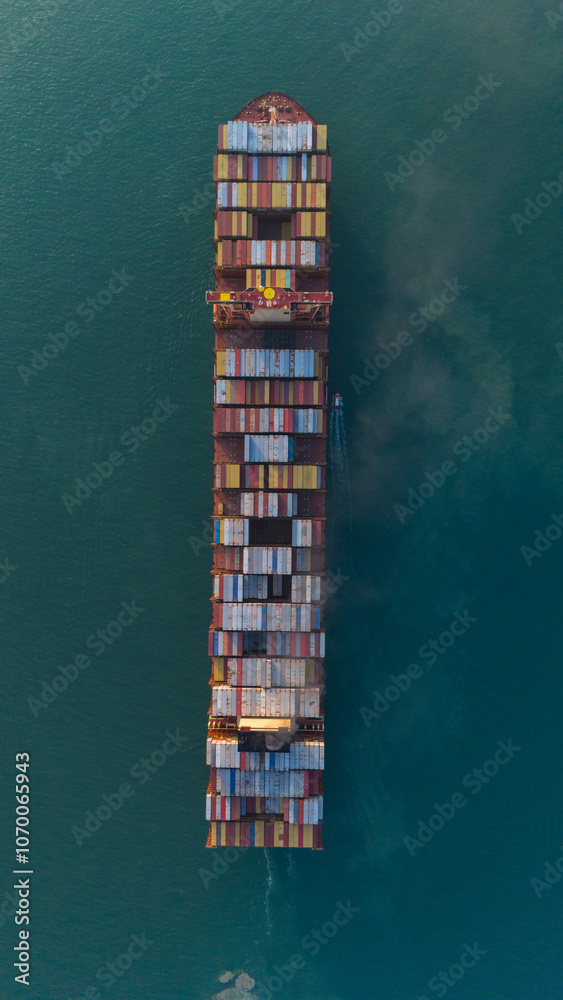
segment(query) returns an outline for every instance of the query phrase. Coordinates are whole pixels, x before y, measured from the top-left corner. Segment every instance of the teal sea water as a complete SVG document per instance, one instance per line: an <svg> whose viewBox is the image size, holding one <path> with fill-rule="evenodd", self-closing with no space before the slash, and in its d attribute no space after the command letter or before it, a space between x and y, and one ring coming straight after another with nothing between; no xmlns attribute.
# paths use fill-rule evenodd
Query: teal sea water
<svg viewBox="0 0 563 1000"><path fill-rule="evenodd" d="M0 11L3 74L2 481L2 840L0 931L2 997L24 993L33 1000L210 1000L220 989L219 974L246 971L258 982L251 996L301 1000L398 1000L559 1000L563 995L563 920L561 756L561 536L555 515L563 514L560 406L563 374L563 307L560 291L560 55L563 27L555 0L414 0L395 5L319 0L119 3L16 0ZM329 498L329 566L342 582L328 606L324 852L248 850L237 858L204 850L210 550L199 542L211 510L212 328L204 294L212 279L211 167L218 126L269 87L290 93L327 126L333 155L331 389L344 393L349 493L342 453ZM13 984L14 784L16 751L31 754L31 986ZM72 833L105 802L108 819L90 833ZM101 483L66 504L99 463ZM148 435L133 430L156 413Z"/></svg>

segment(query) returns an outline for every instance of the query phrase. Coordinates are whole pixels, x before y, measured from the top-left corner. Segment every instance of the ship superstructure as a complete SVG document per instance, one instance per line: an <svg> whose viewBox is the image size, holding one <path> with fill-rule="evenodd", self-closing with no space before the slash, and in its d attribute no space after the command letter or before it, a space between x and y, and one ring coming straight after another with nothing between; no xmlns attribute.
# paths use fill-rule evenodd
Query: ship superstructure
<svg viewBox="0 0 563 1000"><path fill-rule="evenodd" d="M328 290L330 159L326 126L318 124L297 102L276 91L251 101L232 121L219 126L218 151L214 158L216 291L207 293L215 330L214 415L213 617L208 639L212 666L207 761L211 768L206 804L210 824L207 846L322 847L324 740L323 701L325 641L323 611L327 405L327 344L329 307L333 297Z"/></svg>

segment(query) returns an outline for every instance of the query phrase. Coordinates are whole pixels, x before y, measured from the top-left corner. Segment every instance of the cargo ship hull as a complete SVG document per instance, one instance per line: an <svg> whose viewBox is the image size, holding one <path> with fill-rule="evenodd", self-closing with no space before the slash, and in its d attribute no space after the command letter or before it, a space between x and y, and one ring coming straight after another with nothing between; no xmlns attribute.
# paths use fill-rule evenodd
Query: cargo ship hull
<svg viewBox="0 0 563 1000"><path fill-rule="evenodd" d="M297 102L276 91L251 101L231 122L219 126L218 151L214 158L215 206L215 291L207 293L215 328L214 409L214 478L212 622L209 633L209 652L212 662L207 757L211 770L206 799L207 846L265 846L322 848L324 741L324 607L328 317L332 297L328 285L331 162L326 132Z"/></svg>

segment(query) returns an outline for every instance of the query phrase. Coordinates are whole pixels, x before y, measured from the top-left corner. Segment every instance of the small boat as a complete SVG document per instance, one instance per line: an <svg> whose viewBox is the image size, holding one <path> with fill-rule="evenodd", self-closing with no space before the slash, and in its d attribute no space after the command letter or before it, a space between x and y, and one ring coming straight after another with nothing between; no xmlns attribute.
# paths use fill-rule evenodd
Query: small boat
<svg viewBox="0 0 563 1000"><path fill-rule="evenodd" d="M337 392L333 395L332 406L333 410L343 410L343 402L341 394Z"/></svg>

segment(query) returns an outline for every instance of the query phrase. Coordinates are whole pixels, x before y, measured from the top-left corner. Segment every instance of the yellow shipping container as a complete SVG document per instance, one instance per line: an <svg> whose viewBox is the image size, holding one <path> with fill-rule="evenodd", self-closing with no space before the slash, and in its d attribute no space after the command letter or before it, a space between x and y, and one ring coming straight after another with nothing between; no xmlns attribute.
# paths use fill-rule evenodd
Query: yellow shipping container
<svg viewBox="0 0 563 1000"><path fill-rule="evenodd" d="M226 487L236 489L240 488L240 465L226 465Z"/></svg>
<svg viewBox="0 0 563 1000"><path fill-rule="evenodd" d="M237 158L237 175L238 179L244 179L243 166L243 154L239 154Z"/></svg>
<svg viewBox="0 0 563 1000"><path fill-rule="evenodd" d="M313 826L310 824L308 824L303 826L303 847L309 848L313 848Z"/></svg>
<svg viewBox="0 0 563 1000"><path fill-rule="evenodd" d="M217 844L217 824L214 820L211 823L211 846L216 848Z"/></svg>
<svg viewBox="0 0 563 1000"><path fill-rule="evenodd" d="M223 263L223 246L222 241L218 241L216 259L217 266L221 267Z"/></svg>
<svg viewBox="0 0 563 1000"><path fill-rule="evenodd" d="M284 821L274 821L274 847L284 847Z"/></svg>
<svg viewBox="0 0 563 1000"><path fill-rule="evenodd" d="M264 847L264 821L255 821L255 835L254 846L259 847Z"/></svg>
<svg viewBox="0 0 563 1000"><path fill-rule="evenodd" d="M317 127L317 140L316 147L318 151L326 150L327 146L327 126L319 124Z"/></svg>
<svg viewBox="0 0 563 1000"><path fill-rule="evenodd" d="M213 657L212 662L212 678L215 683L223 683L225 680L225 661L224 657Z"/></svg>
<svg viewBox="0 0 563 1000"><path fill-rule="evenodd" d="M218 180L226 180L228 176L228 156L225 154L218 154Z"/></svg>

